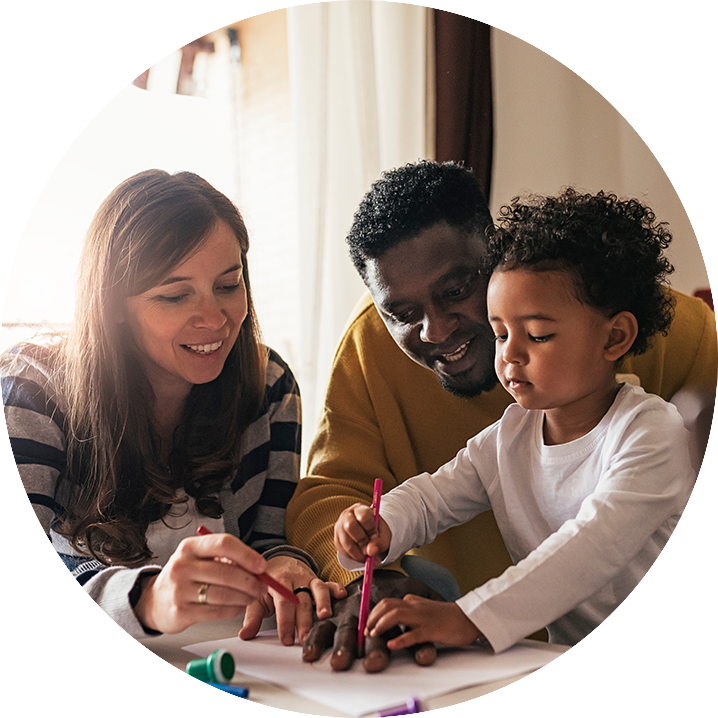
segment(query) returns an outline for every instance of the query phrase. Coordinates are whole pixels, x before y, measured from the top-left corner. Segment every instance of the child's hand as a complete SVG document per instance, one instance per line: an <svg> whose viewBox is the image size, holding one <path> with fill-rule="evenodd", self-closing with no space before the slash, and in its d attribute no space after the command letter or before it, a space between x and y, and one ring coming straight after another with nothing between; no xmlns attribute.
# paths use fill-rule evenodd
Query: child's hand
<svg viewBox="0 0 718 718"><path fill-rule="evenodd" d="M327 650L331 651L330 664L333 671L342 671L351 668L356 658L360 657L358 649L358 620L360 609L363 578L358 578L346 587L346 598L332 600L332 618L316 621L303 645L302 660L306 662L318 661ZM383 599L400 598L410 593L441 601L441 596L423 582L392 570L379 569L374 572L371 594L371 603L375 604ZM381 636L366 638L363 664L364 670L370 674L385 670L390 664L391 652L387 647L387 641L401 631L397 628ZM436 648L431 643L415 645L410 651L418 665L428 666L436 660Z"/></svg>
<svg viewBox="0 0 718 718"><path fill-rule="evenodd" d="M397 625L407 626L403 634L388 641L386 646L391 650L397 650L414 645L428 642L441 643L452 646L469 645L483 635L461 610L457 604L432 600L408 593L403 599L389 598L381 600L371 612L367 622L367 635L373 637L378 636Z"/></svg>
<svg viewBox="0 0 718 718"><path fill-rule="evenodd" d="M377 556L387 551L391 542L391 532L386 522L379 516L378 529L375 523L375 514L371 508L363 504L355 504L342 512L334 527L334 541L337 551L343 555L357 562L364 562L367 556Z"/></svg>

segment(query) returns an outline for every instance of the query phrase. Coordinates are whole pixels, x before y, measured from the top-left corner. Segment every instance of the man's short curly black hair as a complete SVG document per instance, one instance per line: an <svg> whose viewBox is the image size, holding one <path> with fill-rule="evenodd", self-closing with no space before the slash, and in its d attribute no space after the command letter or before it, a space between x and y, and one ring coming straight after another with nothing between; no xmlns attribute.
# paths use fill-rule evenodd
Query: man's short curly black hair
<svg viewBox="0 0 718 718"><path fill-rule="evenodd" d="M632 312L638 322L638 335L628 354L641 354L650 347L649 339L659 331L665 335L673 317L674 303L666 288L666 276L675 270L663 253L673 239L665 222L657 222L652 210L635 199L619 200L615 194L581 194L572 188L567 188L555 198L532 195L527 198L515 198L500 210L498 222L489 242L488 270L525 267L539 271L564 268L575 273L578 300L610 316L622 311Z"/></svg>
<svg viewBox="0 0 718 718"><path fill-rule="evenodd" d="M466 232L477 232L483 237L484 230L493 224L487 202L473 171L453 162L440 163L424 160L384 172L363 198L355 214L351 228L346 239L352 260L362 278L366 279L366 260L377 258L399 243L413 238L425 230L442 222Z"/></svg>

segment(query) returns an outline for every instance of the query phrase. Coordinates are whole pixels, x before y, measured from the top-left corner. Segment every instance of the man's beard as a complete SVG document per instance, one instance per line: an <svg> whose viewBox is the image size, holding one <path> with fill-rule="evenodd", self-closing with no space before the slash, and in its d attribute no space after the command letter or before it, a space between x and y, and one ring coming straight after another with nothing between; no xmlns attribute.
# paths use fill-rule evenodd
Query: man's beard
<svg viewBox="0 0 718 718"><path fill-rule="evenodd" d="M476 397L485 392L492 390L500 382L494 370L493 370L480 380L470 385L464 386L457 386L450 384L448 378L437 374L441 387L455 396L468 399Z"/></svg>

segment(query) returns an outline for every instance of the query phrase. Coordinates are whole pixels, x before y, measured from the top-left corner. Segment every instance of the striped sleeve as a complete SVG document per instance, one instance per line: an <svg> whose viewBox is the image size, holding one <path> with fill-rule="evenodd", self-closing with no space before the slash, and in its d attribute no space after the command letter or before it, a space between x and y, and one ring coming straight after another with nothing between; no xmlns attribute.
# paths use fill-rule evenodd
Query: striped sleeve
<svg viewBox="0 0 718 718"><path fill-rule="evenodd" d="M286 545L285 528L286 507L293 494L299 479L301 440L301 403L298 385L289 367L276 352L270 349L264 403L259 415L245 432L242 457L229 491L231 495L223 498L226 528L257 551L264 552Z"/></svg>
<svg viewBox="0 0 718 718"><path fill-rule="evenodd" d="M66 457L66 443L63 427L64 417L44 388L47 384L47 376L38 363L29 362L14 362L11 369L4 369L1 380L5 419L11 447L21 480L43 528L48 536L53 519L64 510L56 501L56 490L58 478L64 469Z"/></svg>

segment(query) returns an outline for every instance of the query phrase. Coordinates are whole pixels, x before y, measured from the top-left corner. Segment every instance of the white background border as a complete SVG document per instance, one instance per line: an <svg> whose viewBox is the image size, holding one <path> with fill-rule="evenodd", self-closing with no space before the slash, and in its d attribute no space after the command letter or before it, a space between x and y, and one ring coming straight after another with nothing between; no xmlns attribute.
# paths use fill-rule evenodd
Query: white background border
<svg viewBox="0 0 718 718"><path fill-rule="evenodd" d="M8 2L3 9L1 154L2 208L0 292L4 290L14 251L36 199L59 160L94 115L135 76L187 42L234 21L294 3L259 0L141 0L108 3L86 0ZM479 19L526 40L565 64L605 96L634 127L659 160L683 202L702 248L712 285L717 287L713 180L712 173L717 158L715 134L716 53L712 12L704 1L658 4L641 0L588 3L561 0L496 2L454 0L430 4ZM612 618L565 656L521 682L471 703L439 711L443 717L479 710L514 715L523 709L539 715L709 715L715 708L712 688L717 662L712 647L717 581L713 513L718 504L715 431L706 461L683 519L655 567ZM0 425L0 456L5 518L4 560L0 607L3 620L1 709L20 707L36 716L42 709L60 717L94 710L108 716L166 710L192 716L217 710L240 710L236 698L204 689L145 650L112 623L75 585L38 530L12 463L4 425ZM243 715L277 715L276 711L243 702Z"/></svg>

